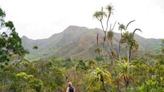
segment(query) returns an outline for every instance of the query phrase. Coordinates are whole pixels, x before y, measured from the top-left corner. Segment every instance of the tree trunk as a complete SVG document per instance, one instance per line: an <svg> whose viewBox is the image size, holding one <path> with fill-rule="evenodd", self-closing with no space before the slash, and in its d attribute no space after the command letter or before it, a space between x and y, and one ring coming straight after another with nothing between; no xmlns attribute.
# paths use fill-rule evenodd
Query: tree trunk
<svg viewBox="0 0 164 92"><path fill-rule="evenodd" d="M118 53L118 57L120 60L120 53L121 47L121 43L119 41L119 46Z"/></svg>
<svg viewBox="0 0 164 92"><path fill-rule="evenodd" d="M132 48L132 46L130 46L129 49L129 54L128 59L129 57L129 63L131 60L131 56L132 52L131 54Z"/></svg>
<svg viewBox="0 0 164 92"><path fill-rule="evenodd" d="M100 74L100 77L102 84L103 89L102 87L103 91L104 89L104 92L107 92L107 89L106 91L104 80L103 75Z"/></svg>
<svg viewBox="0 0 164 92"><path fill-rule="evenodd" d="M112 59L111 63L113 66L114 56L113 45L112 40L110 41L111 45L111 51Z"/></svg>

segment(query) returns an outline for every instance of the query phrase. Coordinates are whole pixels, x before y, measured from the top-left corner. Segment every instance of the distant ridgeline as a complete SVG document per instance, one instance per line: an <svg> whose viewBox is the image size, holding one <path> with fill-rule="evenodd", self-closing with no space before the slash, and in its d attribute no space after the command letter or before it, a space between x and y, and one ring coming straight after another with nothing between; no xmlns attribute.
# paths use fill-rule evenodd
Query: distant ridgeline
<svg viewBox="0 0 164 92"><path fill-rule="evenodd" d="M94 58L96 53L94 52L96 47L96 36L98 32L101 39L102 37L103 39L103 33L100 29L94 28L96 29L89 29L85 27L71 26L70 26L63 31L63 32L56 34L55 34L50 37L46 39L33 40L28 38L24 36L22 38L22 42L25 49L26 49L31 53L25 56L28 59L36 59L49 57L53 56L57 56L66 58L70 57L75 58ZM139 35L135 35L135 39L137 40L139 44L139 48L138 52L141 56L142 55L144 51L145 53L148 51L157 52L160 46L161 42L161 40L159 39L147 39L140 36ZM120 34L118 33L114 33L113 43L115 49L118 49L118 42L120 38ZM38 49L33 49L34 46L38 46ZM100 43L104 43L103 42L100 38ZM126 50L122 50L123 53Z"/></svg>

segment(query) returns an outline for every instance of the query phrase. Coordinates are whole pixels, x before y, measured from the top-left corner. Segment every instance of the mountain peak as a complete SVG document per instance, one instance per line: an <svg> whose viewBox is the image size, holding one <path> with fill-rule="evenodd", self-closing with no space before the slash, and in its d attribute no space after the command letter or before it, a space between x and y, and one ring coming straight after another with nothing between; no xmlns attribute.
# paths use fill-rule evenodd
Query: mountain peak
<svg viewBox="0 0 164 92"><path fill-rule="evenodd" d="M28 38L28 37L24 35L25 36L20 37L23 39L27 39L30 40L30 38Z"/></svg>
<svg viewBox="0 0 164 92"><path fill-rule="evenodd" d="M81 30L88 30L88 28L86 27L81 27L73 25L71 25L67 27L64 31L64 32L67 31L73 31L71 30L75 31L80 29Z"/></svg>
<svg viewBox="0 0 164 92"><path fill-rule="evenodd" d="M40 58L52 56L72 57L94 57L95 53L94 54L94 50L96 47L96 37L98 32L99 34L99 43L102 43L104 34L102 30L97 28L91 29L84 27L80 27L71 25L71 26L68 27L62 32L54 35L49 38L45 39L32 40L25 36L22 37L22 41L24 48L29 50L30 54L26 56L30 59ZM137 35L135 37L138 42L140 46L140 49L144 50L148 49L152 49L157 48L160 46L160 40L158 40L146 39ZM113 42L115 47L118 47L118 42L120 38L120 34L118 33L114 33L114 37ZM36 45L41 49L35 50L33 50L32 47L34 46Z"/></svg>

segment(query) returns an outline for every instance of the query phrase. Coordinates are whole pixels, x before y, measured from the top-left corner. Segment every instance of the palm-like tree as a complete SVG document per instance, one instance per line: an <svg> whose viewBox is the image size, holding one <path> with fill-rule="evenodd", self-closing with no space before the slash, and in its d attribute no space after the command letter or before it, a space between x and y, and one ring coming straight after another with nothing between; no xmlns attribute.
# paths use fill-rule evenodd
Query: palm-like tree
<svg viewBox="0 0 164 92"><path fill-rule="evenodd" d="M108 31L109 21L110 17L112 13L113 7L110 5L109 5L106 7L107 11L108 12L104 12L102 7L101 11L96 11L93 16L100 22L101 26L105 36L104 37L104 43L106 41L106 37L107 33L106 32ZM104 27L103 22L104 17L107 17L106 22L106 28Z"/></svg>
<svg viewBox="0 0 164 92"><path fill-rule="evenodd" d="M107 35L107 39L108 39L110 44L110 48L111 58L112 56L111 64L113 64L113 60L115 55L115 53L113 49L113 40L112 42L113 38L113 34L114 36L113 31L108 31Z"/></svg>
<svg viewBox="0 0 164 92"><path fill-rule="evenodd" d="M99 34L97 32L96 42L97 40L97 47L99 43Z"/></svg>
<svg viewBox="0 0 164 92"><path fill-rule="evenodd" d="M111 44L112 47L113 43L114 42L112 42L114 34L112 30L110 31L108 31L107 36L107 37Z"/></svg>
<svg viewBox="0 0 164 92"><path fill-rule="evenodd" d="M107 90L105 86L105 84L111 84L112 82L112 78L111 73L104 69L97 68L93 70L90 72L89 79L88 83L89 81L89 87L88 85L87 90L92 89L93 89L94 85L98 83L98 84L101 83L102 90L105 92L107 92Z"/></svg>
<svg viewBox="0 0 164 92"><path fill-rule="evenodd" d="M114 35L113 31L115 26L116 22L115 23L111 29L112 24L110 27L110 28L107 34L107 38L110 42L112 47L112 42Z"/></svg>
<svg viewBox="0 0 164 92"><path fill-rule="evenodd" d="M110 28L107 34L107 39L109 40L110 44L110 49L112 57L112 59L114 59L115 55L116 56L113 46L113 41L114 33L113 32L116 22L111 29L111 25ZM113 60L112 60L111 64L112 63L113 65Z"/></svg>
<svg viewBox="0 0 164 92"><path fill-rule="evenodd" d="M132 32L134 33L129 33L128 31L122 34L122 40L121 38L120 43L126 43L127 45L128 50L127 51L127 57L129 61L131 60L131 56L132 52L131 54L133 48L134 49L138 49L138 45L139 46L137 42L134 38L135 33L137 30L142 31L140 29L136 29Z"/></svg>
<svg viewBox="0 0 164 92"><path fill-rule="evenodd" d="M120 38L121 36L119 43L118 54L118 58L120 58L120 54L121 46L122 35L122 31L125 30L125 25L123 24L117 23L119 24L119 28L117 28L121 31L120 35L121 34Z"/></svg>
<svg viewBox="0 0 164 92"><path fill-rule="evenodd" d="M102 51L102 49L100 48L96 48L95 50L95 54L96 52L100 57L100 55Z"/></svg>
<svg viewBox="0 0 164 92"><path fill-rule="evenodd" d="M108 12L107 11L108 14L106 22L106 32L108 29L108 25L110 17L112 13L113 7L110 5L109 4L106 8Z"/></svg>
<svg viewBox="0 0 164 92"><path fill-rule="evenodd" d="M133 20L129 22L126 26L122 24L119 24L119 28L121 31L121 38L119 44L119 58L120 56L120 51L121 43L126 43L128 48L127 55L128 60L132 59L131 58L131 55L132 49L135 49L133 48L138 49L138 45L136 40L134 38L135 32L138 31L142 32L141 29L138 28L134 29L135 30L131 33L127 31L128 28L130 24L134 22L136 20ZM122 30L126 31L123 33Z"/></svg>
<svg viewBox="0 0 164 92"><path fill-rule="evenodd" d="M107 16L105 12L104 13L103 9L102 7L101 11L96 11L93 16L100 22L102 29L104 32L105 33L106 33L104 27L103 23L103 19L106 15Z"/></svg>
<svg viewBox="0 0 164 92"><path fill-rule="evenodd" d="M105 46L105 43L107 39L109 40L111 47L110 48L110 52L112 52L108 54L111 54L112 58L114 58L115 53L113 49L113 42L112 42L114 34L113 31L114 28L116 23L114 24L112 28L111 29L111 25L109 30L108 26L109 28L109 20L111 16L113 8L112 5L108 5L106 8L107 12L104 12L102 7L101 11L98 11L94 13L94 17L100 22L102 29L104 33L104 35L103 42L104 40L103 46ZM103 23L104 19L106 23L106 27L104 27ZM97 40L97 45L98 43L98 39ZM103 18L106 17L105 19ZM96 37L98 38L98 36Z"/></svg>
<svg viewBox="0 0 164 92"><path fill-rule="evenodd" d="M121 60L121 63L120 61L116 63L117 67L117 68L119 71L119 73L116 78L114 82L115 82L119 91L120 92L120 86L125 86L126 90L127 88L132 81L133 83L133 77L130 73L132 69L133 71L133 68L134 66L126 60Z"/></svg>
<svg viewBox="0 0 164 92"><path fill-rule="evenodd" d="M125 25L123 24L118 23L119 25L119 31L120 29L122 34L122 30L126 30L125 27Z"/></svg>
<svg viewBox="0 0 164 92"><path fill-rule="evenodd" d="M93 16L94 17L100 22L102 29L105 35L104 38L104 42L105 44L106 37L106 33L103 23L104 16L105 18L107 16L105 12L104 12L102 7L101 11L96 11ZM103 45L105 45L104 43Z"/></svg>
<svg viewBox="0 0 164 92"><path fill-rule="evenodd" d="M121 32L121 36L119 43L118 58L119 57L120 59L120 49L121 51L120 47L121 49L121 43L123 42L120 42L124 40L122 39L126 39L121 37L124 36L123 35L123 31L127 31L127 29L131 23L135 21L136 20L131 20L133 21L128 22L128 24L126 25L118 23L119 27L119 29ZM128 36L126 36L127 34L128 33L124 34L126 38Z"/></svg>
<svg viewBox="0 0 164 92"><path fill-rule="evenodd" d="M128 57L130 61L131 57L131 53L133 48L138 49L138 45L139 46L137 42L134 38L135 32L138 31L142 32L141 29L138 28L134 29L133 33L130 34L129 43L129 57Z"/></svg>

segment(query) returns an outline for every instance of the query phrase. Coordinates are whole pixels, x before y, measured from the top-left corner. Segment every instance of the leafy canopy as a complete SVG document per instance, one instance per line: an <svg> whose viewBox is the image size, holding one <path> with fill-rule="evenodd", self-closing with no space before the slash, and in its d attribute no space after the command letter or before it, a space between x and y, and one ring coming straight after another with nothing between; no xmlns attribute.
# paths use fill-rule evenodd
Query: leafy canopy
<svg viewBox="0 0 164 92"><path fill-rule="evenodd" d="M24 49L22 45L22 43L21 39L16 31L15 32L16 28L15 29L14 25L12 21L7 21L7 23L4 19L4 18L6 15L4 11L0 8L0 65L1 67L7 64L8 64L9 61L14 61L17 57L17 60L19 60L23 57L26 52Z"/></svg>

